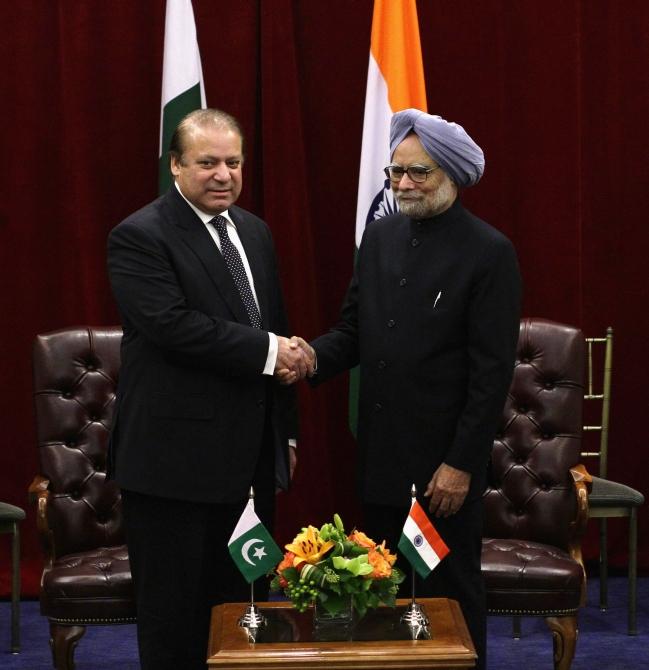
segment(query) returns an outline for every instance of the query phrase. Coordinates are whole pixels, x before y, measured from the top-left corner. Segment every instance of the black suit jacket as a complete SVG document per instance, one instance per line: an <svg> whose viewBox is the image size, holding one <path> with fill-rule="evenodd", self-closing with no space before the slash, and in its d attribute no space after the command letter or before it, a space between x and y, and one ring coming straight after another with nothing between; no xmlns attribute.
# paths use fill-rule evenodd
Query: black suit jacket
<svg viewBox="0 0 649 670"><path fill-rule="evenodd" d="M509 240L493 228L470 213L457 200L449 210L432 219L418 222L398 213L368 224L359 251L355 271L336 327L312 343L317 353L318 373L314 379L318 384L340 371L361 363L358 437L360 460L361 497L366 502L408 507L412 482L422 494L435 469L443 462L473 474L469 500L482 493L492 443L510 383L518 335L521 285L515 252Z"/></svg>
<svg viewBox="0 0 649 670"><path fill-rule="evenodd" d="M261 374L267 357L269 337L266 331L252 328L242 301L223 258L204 225L173 186L168 193L127 218L110 233L108 244L109 277L123 323L122 357L116 411L110 445L110 473L122 488L153 495L203 502L233 502L245 498L265 435L272 435L281 483L287 484L287 440L297 432L294 390L281 388L272 378ZM264 329L286 336L288 329L270 230L261 219L234 205L229 211L245 249L253 276Z"/></svg>

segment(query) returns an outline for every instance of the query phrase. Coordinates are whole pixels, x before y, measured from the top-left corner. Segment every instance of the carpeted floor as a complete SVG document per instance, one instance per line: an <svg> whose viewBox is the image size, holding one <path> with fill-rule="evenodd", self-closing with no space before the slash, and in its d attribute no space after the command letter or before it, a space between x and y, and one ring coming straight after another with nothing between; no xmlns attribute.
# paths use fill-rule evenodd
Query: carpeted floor
<svg viewBox="0 0 649 670"><path fill-rule="evenodd" d="M631 637L626 634L627 617L626 580L616 576L610 582L608 611L601 613L598 607L598 583L596 579L589 580L589 604L579 613L580 635L572 670L649 670L649 578L639 579L638 602L638 636ZM522 639L514 640L511 636L511 619L491 617L489 621L489 670L552 670L552 636L542 620L527 618L522 621ZM22 652L16 656L8 653L10 611L9 602L0 602L0 669L5 670L50 670L52 667L48 644L48 622L38 614L38 602L28 601L22 603L21 614ZM86 635L80 640L75 656L76 670L138 670L135 633L135 626L88 627Z"/></svg>

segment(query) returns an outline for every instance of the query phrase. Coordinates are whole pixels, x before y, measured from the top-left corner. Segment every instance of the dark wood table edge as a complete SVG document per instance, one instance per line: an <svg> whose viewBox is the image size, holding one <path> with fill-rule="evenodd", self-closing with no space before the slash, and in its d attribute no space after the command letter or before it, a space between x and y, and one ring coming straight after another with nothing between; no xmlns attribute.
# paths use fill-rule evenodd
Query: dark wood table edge
<svg viewBox="0 0 649 670"><path fill-rule="evenodd" d="M207 664L209 668L235 668L239 670L253 670L263 668L286 668L292 670L323 668L330 670L359 669L371 665L380 669L451 668L474 668L476 654L458 603L454 600L440 599L420 599L425 604L431 600L445 601L450 611L458 637L457 644L450 646L442 652L438 649L434 659L430 657L431 641L425 640L412 641L408 640L373 642L356 641L351 643L306 641L291 647L291 658L287 658L287 643L263 643L264 657L255 655L256 647L251 643L240 649L222 649L220 642L223 637L223 615L226 604L213 607ZM278 608L290 609L290 603L280 601L257 603L260 609ZM396 605L406 605L411 601L401 598ZM247 604L240 603L242 614ZM360 648L365 648L361 658Z"/></svg>

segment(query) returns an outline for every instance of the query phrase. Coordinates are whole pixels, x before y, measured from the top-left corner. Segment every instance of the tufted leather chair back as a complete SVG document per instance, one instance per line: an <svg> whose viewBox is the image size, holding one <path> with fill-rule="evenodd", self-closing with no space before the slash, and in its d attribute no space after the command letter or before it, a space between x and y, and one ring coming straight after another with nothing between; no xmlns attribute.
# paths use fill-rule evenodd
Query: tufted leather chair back
<svg viewBox="0 0 649 670"><path fill-rule="evenodd" d="M568 519L575 519L576 507L573 481L569 469L580 462L582 419L584 342L580 329L540 319L526 319L521 321L515 369L500 428L494 443L485 496L485 537L530 540L567 549L571 535Z"/></svg>
<svg viewBox="0 0 649 670"><path fill-rule="evenodd" d="M120 359L121 328L112 327L79 327L36 336L33 354L33 366L37 436L42 474L49 482L50 496L47 511L49 526L53 536L54 551L57 556L123 544L120 491L112 482L106 482L107 443L113 415Z"/></svg>

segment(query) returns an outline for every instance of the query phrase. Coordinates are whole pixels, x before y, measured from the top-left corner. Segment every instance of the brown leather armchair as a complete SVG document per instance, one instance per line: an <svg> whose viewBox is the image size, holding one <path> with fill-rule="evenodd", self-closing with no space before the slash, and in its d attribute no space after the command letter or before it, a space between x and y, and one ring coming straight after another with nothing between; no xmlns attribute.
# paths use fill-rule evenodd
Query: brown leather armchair
<svg viewBox="0 0 649 670"><path fill-rule="evenodd" d="M135 621L135 608L130 569L122 528L120 491L112 482L106 482L107 442L113 414L120 357L121 328L81 328L62 330L37 336L33 351L33 372L36 421L41 473L30 486L30 495L38 501L38 527L45 555L40 594L41 613L49 619L54 667L58 670L72 670L74 650L87 625L131 623Z"/></svg>
<svg viewBox="0 0 649 670"><path fill-rule="evenodd" d="M585 601L585 576L580 547L588 516L587 488L590 478L580 462L582 424L584 337L577 328L538 319L521 320L516 364L500 430L495 440L490 467L488 488L485 494L485 538L483 542L482 567L486 582L488 612L492 615L544 617L553 634L555 670L569 670L575 653L578 609Z"/></svg>

